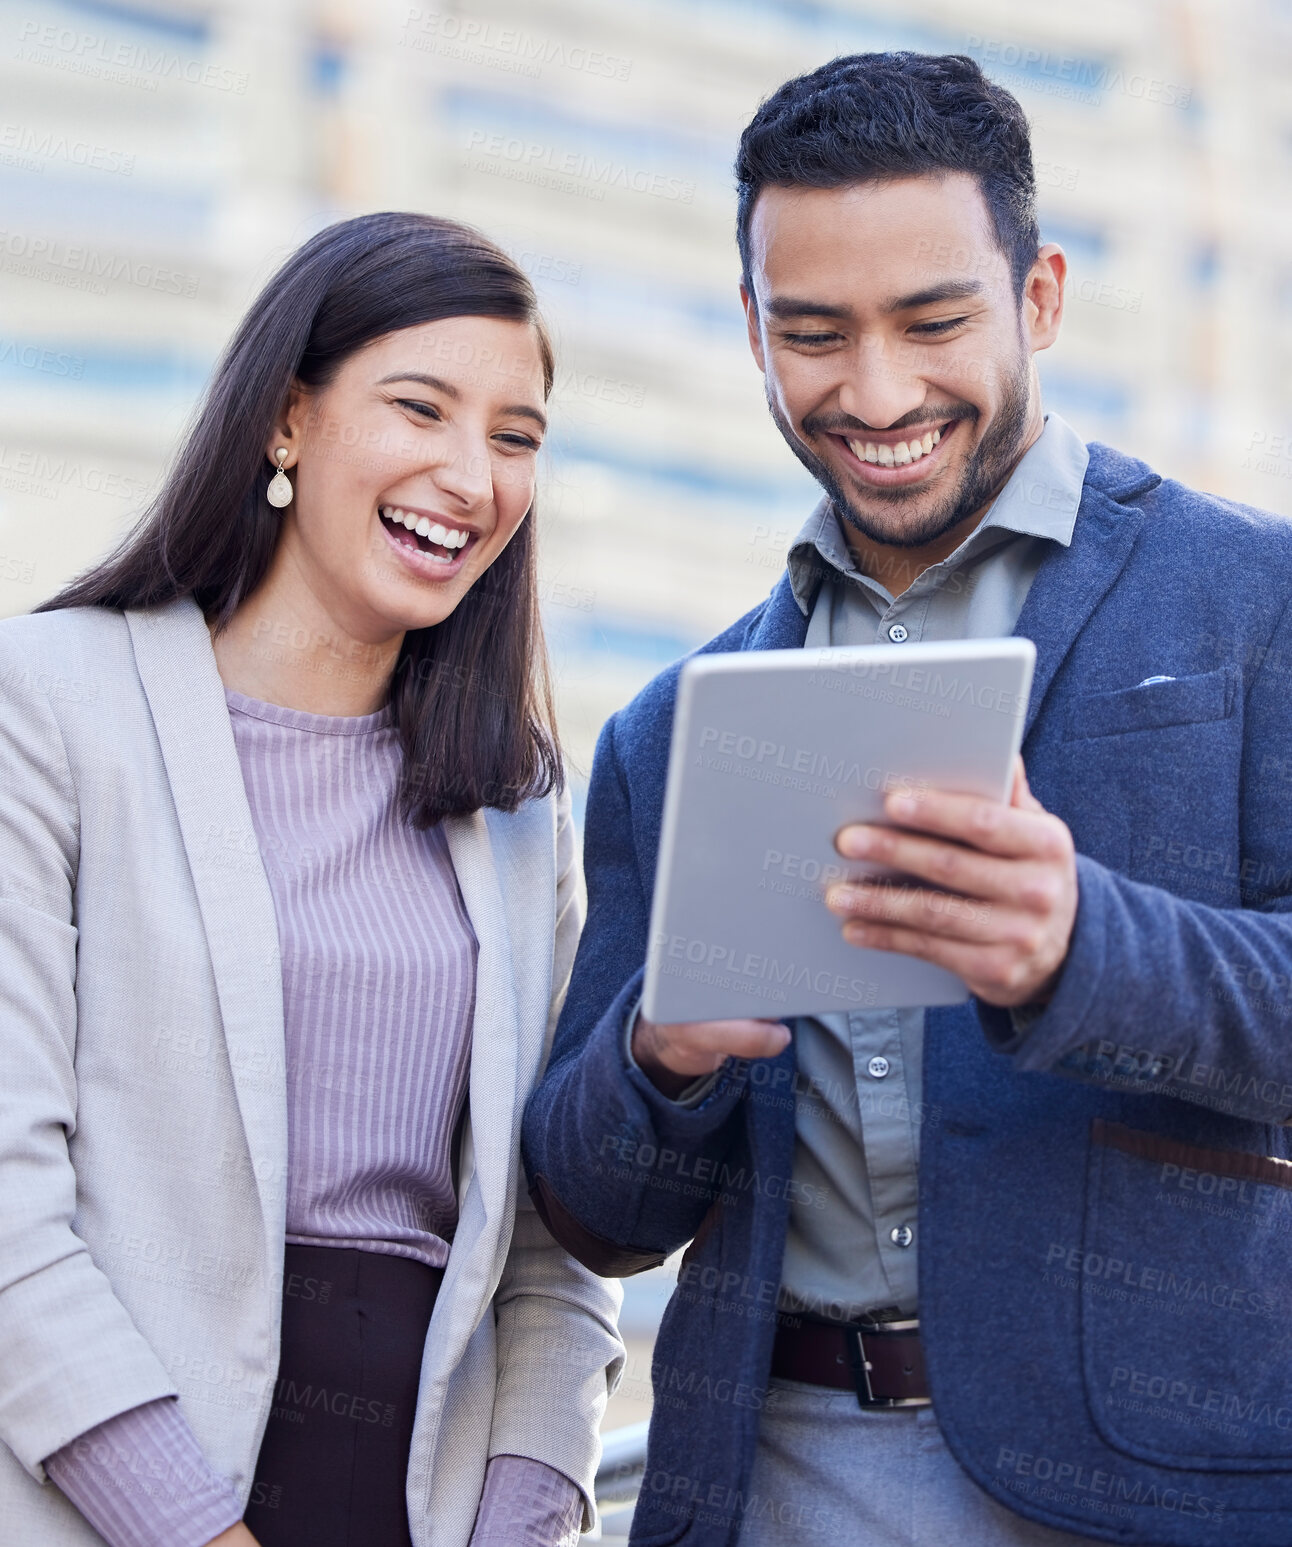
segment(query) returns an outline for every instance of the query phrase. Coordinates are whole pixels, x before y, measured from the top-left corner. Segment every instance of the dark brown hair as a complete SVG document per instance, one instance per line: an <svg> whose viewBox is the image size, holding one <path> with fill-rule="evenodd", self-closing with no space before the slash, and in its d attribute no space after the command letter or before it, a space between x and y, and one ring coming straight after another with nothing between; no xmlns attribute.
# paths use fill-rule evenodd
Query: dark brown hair
<svg viewBox="0 0 1292 1547"><path fill-rule="evenodd" d="M279 516L265 498L272 469L263 450L295 380L309 388L325 387L345 360L374 339L407 327L451 317L482 316L527 322L536 329L548 393L555 375L552 351L528 277L501 250L469 226L416 213L377 213L333 224L295 251L256 298L219 363L204 401L158 496L117 550L34 610L87 606L146 609L190 594L217 628L223 628L265 577L279 534ZM487 806L513 811L528 797L547 794L564 781L537 597L535 514L532 507L509 544L443 623L406 633L393 677L390 698L404 756L398 802L404 818L418 828Z"/></svg>
<svg viewBox="0 0 1292 1547"><path fill-rule="evenodd" d="M837 57L811 72L785 82L763 102L742 134L737 159L737 239L745 285L751 284L750 224L756 199L766 186L826 188L961 170L976 177L1019 300L1039 247L1034 173L1027 120L1018 101L967 56L894 51Z"/></svg>

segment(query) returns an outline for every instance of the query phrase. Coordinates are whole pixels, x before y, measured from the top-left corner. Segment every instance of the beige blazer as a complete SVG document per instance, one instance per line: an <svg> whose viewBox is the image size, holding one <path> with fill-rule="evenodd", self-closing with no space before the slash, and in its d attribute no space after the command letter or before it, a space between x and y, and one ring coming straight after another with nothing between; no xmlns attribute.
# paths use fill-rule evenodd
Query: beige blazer
<svg viewBox="0 0 1292 1547"><path fill-rule="evenodd" d="M146 1400L174 1393L211 1462L247 1499L277 1370L285 1211L286 1109L281 983L276 922L208 632L197 604L187 599L145 611L76 609L0 621L0 1523L4 1543L86 1547L102 1540L43 1474L42 1459L95 1424ZM590 1528L599 1418L622 1369L618 1285L595 1277L555 1244L529 1205L518 1158L522 1108L545 1063L581 928L583 897L567 798L548 797L509 815L490 810L445 821L449 847L479 948L467 1119L461 1157L459 1224L424 1349L407 1495L415 1547L466 1547L489 1455L512 1452L546 1462L579 1482Z"/></svg>

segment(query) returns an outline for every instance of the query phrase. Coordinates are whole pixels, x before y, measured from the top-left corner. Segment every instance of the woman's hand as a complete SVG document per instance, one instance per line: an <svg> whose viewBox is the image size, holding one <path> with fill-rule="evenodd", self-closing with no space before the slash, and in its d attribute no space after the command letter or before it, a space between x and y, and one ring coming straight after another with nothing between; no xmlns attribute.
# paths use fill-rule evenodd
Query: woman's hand
<svg viewBox="0 0 1292 1547"><path fill-rule="evenodd" d="M206 1547L258 1547L258 1542L243 1522L239 1522L210 1541Z"/></svg>

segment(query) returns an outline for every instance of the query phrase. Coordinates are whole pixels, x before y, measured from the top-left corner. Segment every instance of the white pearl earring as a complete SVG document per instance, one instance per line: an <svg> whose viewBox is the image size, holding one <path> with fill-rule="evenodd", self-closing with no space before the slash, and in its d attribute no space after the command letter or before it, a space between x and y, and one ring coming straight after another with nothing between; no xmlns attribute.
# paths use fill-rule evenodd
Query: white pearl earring
<svg viewBox="0 0 1292 1547"><path fill-rule="evenodd" d="M288 454L287 448L278 447L275 454L278 465L278 470L267 486L266 497L271 505L280 509L291 503L294 493L292 484L283 470L283 464Z"/></svg>

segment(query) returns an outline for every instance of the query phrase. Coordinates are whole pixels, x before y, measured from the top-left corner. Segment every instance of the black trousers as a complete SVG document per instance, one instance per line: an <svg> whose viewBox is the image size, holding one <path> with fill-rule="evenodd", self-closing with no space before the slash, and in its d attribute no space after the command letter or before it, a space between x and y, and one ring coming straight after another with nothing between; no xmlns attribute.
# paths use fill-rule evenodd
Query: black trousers
<svg viewBox="0 0 1292 1547"><path fill-rule="evenodd" d="M443 1272L411 1259L351 1249L286 1245L280 1363L270 1418L260 1451L245 1522L262 1547L411 1547L405 1489L423 1346Z"/></svg>

